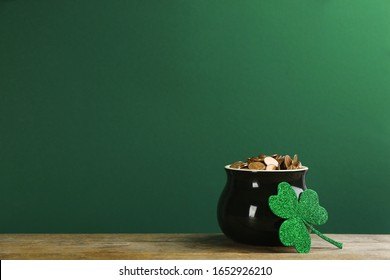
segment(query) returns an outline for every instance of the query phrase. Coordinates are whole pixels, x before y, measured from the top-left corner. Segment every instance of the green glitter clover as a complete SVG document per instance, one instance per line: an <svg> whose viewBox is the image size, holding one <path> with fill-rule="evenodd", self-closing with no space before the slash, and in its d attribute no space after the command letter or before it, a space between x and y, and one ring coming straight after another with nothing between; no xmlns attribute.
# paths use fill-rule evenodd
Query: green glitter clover
<svg viewBox="0 0 390 280"><path fill-rule="evenodd" d="M327 221L328 217L327 211L319 205L319 201L317 193L309 188L300 194L299 202L296 194L291 185L286 182L281 182L278 186L278 194L276 195L270 196L269 201L270 208L274 214L282 218L286 219L279 228L279 236L283 245L288 246L294 246L298 253L309 253L311 246L311 240L308 228L313 232L323 239L329 242L342 250L342 243L340 243L327 237L312 227L312 224L317 225L322 225Z"/></svg>

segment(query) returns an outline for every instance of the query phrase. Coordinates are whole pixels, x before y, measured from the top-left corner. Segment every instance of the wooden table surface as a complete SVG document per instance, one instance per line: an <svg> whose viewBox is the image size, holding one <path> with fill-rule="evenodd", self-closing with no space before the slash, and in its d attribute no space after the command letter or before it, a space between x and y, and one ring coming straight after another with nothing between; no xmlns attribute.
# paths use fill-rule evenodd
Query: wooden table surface
<svg viewBox="0 0 390 280"><path fill-rule="evenodd" d="M167 259L204 259L273 259L277 260L290 259L390 259L390 235L360 235L338 234L327 234L331 238L344 243L344 248L341 250L312 234L312 248L309 254L300 254L290 247L264 247L244 245L233 242L221 234L0 234L0 259L5 260L18 259L75 260L79 259L102 260L114 259L119 260L126 259L130 260Z"/></svg>

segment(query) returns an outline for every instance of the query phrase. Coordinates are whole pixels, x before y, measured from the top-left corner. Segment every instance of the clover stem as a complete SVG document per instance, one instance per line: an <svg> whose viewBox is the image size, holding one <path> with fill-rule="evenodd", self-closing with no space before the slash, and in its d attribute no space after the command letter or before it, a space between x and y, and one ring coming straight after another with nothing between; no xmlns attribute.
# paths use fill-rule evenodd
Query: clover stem
<svg viewBox="0 0 390 280"><path fill-rule="evenodd" d="M310 224L308 222L304 221L305 224L316 234L323 239L327 241L340 249L344 248L343 247L343 244L332 239L326 236L317 230Z"/></svg>

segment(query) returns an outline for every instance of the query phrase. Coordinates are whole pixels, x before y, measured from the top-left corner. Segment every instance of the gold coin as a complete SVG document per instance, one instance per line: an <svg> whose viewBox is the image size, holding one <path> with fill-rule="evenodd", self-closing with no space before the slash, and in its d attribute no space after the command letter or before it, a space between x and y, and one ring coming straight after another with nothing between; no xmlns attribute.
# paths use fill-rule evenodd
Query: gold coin
<svg viewBox="0 0 390 280"><path fill-rule="evenodd" d="M253 162L260 162L263 160L261 158L257 157L252 157L248 159L248 161Z"/></svg>
<svg viewBox="0 0 390 280"><path fill-rule="evenodd" d="M248 167L249 169L258 170L263 170L265 169L265 165L263 163L259 162L253 162L249 163Z"/></svg>
<svg viewBox="0 0 390 280"><path fill-rule="evenodd" d="M292 161L292 164L296 166L298 162L298 156L299 155L295 154Z"/></svg>
<svg viewBox="0 0 390 280"><path fill-rule="evenodd" d="M242 167L244 163L245 162L239 161L237 162L236 162L230 165L231 168L235 168L238 169Z"/></svg>
<svg viewBox="0 0 390 280"><path fill-rule="evenodd" d="M287 170L292 164L292 160L290 156L288 155L286 155L284 159L284 164Z"/></svg>
<svg viewBox="0 0 390 280"><path fill-rule="evenodd" d="M284 156L279 156L279 157L275 159L278 161L279 165L280 167L284 161L285 156L284 158Z"/></svg>
<svg viewBox="0 0 390 280"><path fill-rule="evenodd" d="M279 165L279 164L277 160L275 158L271 157L268 157L264 158L264 161L267 166L270 165L275 165L277 168Z"/></svg>
<svg viewBox="0 0 390 280"><path fill-rule="evenodd" d="M277 168L278 167L272 164L268 164L270 165L267 165L266 170L276 170Z"/></svg>

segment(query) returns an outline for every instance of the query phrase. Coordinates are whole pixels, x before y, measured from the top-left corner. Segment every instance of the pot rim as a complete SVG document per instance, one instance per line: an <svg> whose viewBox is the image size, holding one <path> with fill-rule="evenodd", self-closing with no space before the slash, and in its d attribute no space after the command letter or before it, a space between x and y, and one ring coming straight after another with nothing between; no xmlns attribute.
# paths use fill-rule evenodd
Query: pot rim
<svg viewBox="0 0 390 280"><path fill-rule="evenodd" d="M271 173L275 172L276 173L296 172L303 171L307 171L309 168L305 166L302 166L302 167L298 169L284 170L262 170L246 169L242 169L232 168L231 169L230 164L225 166L225 169L235 171L251 172L255 173L260 172Z"/></svg>

